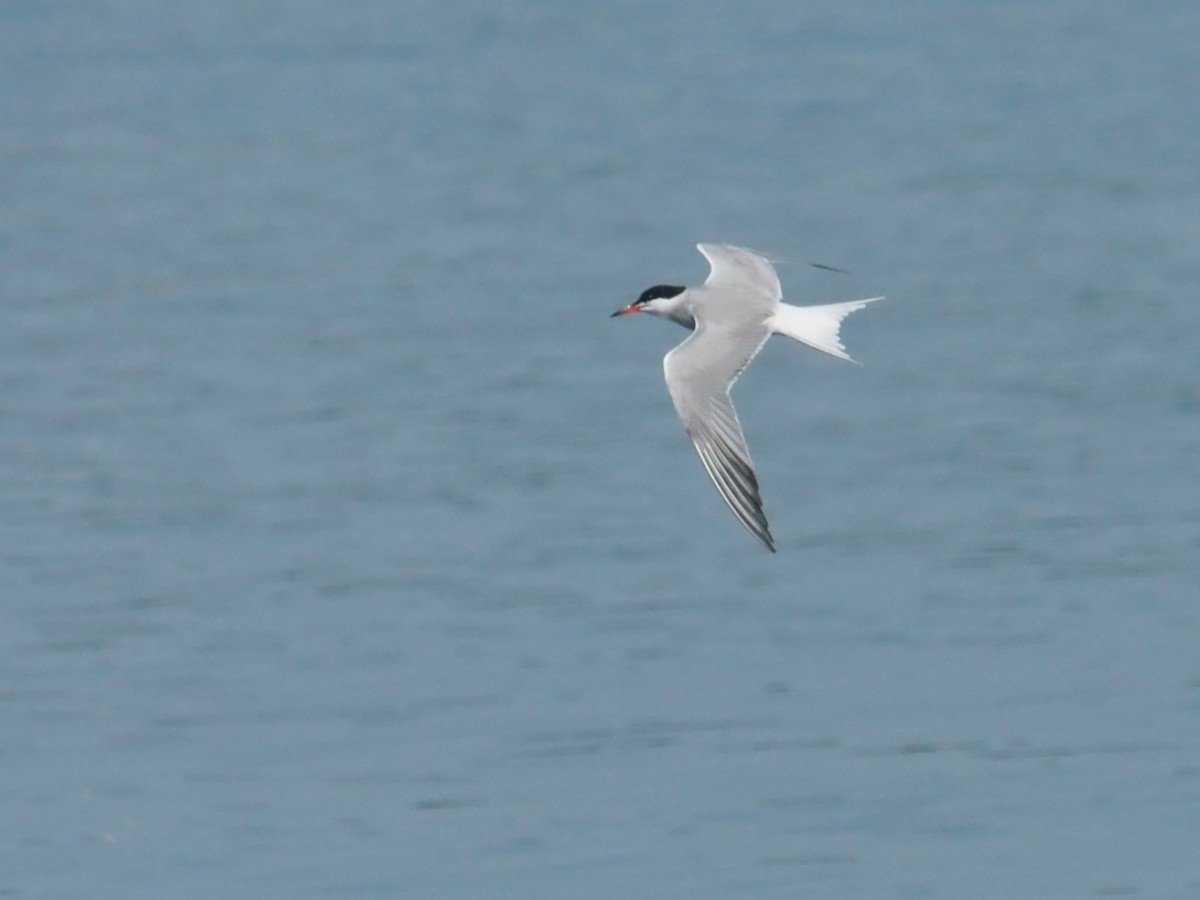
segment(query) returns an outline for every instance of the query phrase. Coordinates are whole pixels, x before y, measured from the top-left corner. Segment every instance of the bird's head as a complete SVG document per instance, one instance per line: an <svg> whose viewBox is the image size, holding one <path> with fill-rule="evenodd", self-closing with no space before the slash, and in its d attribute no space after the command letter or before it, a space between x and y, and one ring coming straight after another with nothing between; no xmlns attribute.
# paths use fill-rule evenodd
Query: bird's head
<svg viewBox="0 0 1200 900"><path fill-rule="evenodd" d="M646 312L661 316L670 317L678 308L680 295L686 290L683 286L659 284L646 289L635 301L613 313L613 317L620 316L635 312Z"/></svg>

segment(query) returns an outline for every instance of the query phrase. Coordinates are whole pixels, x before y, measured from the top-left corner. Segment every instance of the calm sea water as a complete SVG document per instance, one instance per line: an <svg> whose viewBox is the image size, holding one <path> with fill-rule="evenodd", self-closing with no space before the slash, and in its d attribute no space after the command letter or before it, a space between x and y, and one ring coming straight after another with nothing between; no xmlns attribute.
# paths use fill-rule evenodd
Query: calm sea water
<svg viewBox="0 0 1200 900"><path fill-rule="evenodd" d="M1023 898L1200 896L1200 105L1200 9L1188 2L726 4L386 3L15 2L0 5L0 897ZM758 548L713 493L669 406L658 360L684 333L667 322L606 318L648 284L703 279L696 240L740 242L798 262L781 270L788 299L808 303L888 294L844 332L861 368L772 342L736 392L781 552ZM804 267L804 259L850 268L848 277Z"/></svg>

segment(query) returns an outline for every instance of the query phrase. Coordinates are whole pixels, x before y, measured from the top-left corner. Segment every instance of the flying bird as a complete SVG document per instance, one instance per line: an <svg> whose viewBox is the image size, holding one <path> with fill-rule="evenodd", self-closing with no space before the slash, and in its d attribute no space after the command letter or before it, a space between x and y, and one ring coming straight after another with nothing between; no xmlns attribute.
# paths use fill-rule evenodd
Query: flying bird
<svg viewBox="0 0 1200 900"><path fill-rule="evenodd" d="M853 362L838 337L841 321L849 314L882 297L817 306L795 306L782 302L781 284L770 260L754 251L730 245L702 243L696 246L712 268L704 284L692 287L662 284L649 287L633 302L612 313L613 317L642 312L673 320L693 333L664 357L664 373L669 394L706 471L722 497L739 521L772 552L776 550L763 509L758 482L740 423L729 393L733 384L772 334L784 335L830 355Z"/></svg>

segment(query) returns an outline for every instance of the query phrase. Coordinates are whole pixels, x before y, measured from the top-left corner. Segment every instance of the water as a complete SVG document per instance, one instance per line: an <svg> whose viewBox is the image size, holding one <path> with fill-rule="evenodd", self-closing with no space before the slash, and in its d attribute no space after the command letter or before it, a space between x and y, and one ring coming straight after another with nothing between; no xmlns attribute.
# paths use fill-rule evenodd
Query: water
<svg viewBox="0 0 1200 900"><path fill-rule="evenodd" d="M703 10L689 4L165 4L5 3L0 17L0 895L16 897L443 897L1036 898L1200 895L1200 389L1197 378L1200 193L1194 4L751 3ZM703 278L696 240L723 240L852 269L850 277L784 266L786 295L801 303L889 295L846 325L858 369L784 343L768 347L736 391L781 553L759 549L716 498L669 408L658 359L683 333L666 322L606 318L648 284Z"/></svg>

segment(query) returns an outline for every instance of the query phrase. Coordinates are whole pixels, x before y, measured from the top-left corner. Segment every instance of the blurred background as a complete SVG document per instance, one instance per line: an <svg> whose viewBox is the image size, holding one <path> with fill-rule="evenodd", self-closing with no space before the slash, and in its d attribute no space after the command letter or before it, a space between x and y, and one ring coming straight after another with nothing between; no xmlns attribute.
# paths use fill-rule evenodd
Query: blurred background
<svg viewBox="0 0 1200 900"><path fill-rule="evenodd" d="M0 7L0 792L0 895L8 897L1023 898L1200 896L1200 340L1199 8L1191 2L917 2L568 3L9 0ZM708 272L696 241L737 242L779 257L786 299L803 305L887 294L842 331L860 369L781 340L770 343L735 391L780 553L759 548L717 498L669 405L659 360L685 333L662 320L607 318L651 283L698 283Z"/></svg>

